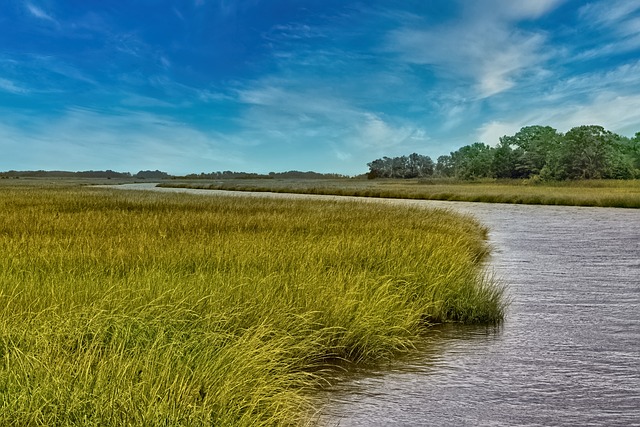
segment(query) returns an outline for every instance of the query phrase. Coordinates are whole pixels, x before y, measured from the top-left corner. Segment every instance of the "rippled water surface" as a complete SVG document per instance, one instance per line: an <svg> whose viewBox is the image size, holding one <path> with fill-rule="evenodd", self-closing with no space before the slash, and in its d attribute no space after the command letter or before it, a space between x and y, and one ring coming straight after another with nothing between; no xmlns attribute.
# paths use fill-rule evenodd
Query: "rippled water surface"
<svg viewBox="0 0 640 427"><path fill-rule="evenodd" d="M378 369L352 373L321 396L324 403L318 420L323 426L640 426L640 210L413 201L388 201L429 206L442 206L471 214L490 227L490 240L494 248L491 267L507 284L512 301L504 324L497 328L475 327L448 327L437 329L426 339L419 354Z"/></svg>
<svg viewBox="0 0 640 427"><path fill-rule="evenodd" d="M426 350L423 358L353 378L335 386L327 396L330 403L323 409L322 424L333 426L421 426L425 425L448 426L475 425L496 426L640 426L640 211L616 209L450 203L453 209L471 213L491 228L490 239L494 247L492 267L507 283L512 301L506 320L500 328L450 328L435 332L433 340L442 349L438 352Z"/></svg>

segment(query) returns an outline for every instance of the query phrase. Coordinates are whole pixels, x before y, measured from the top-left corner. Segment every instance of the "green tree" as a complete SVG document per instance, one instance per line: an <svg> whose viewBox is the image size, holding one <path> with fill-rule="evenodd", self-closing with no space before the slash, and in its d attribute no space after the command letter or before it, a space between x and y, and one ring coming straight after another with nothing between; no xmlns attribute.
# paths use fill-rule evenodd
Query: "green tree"
<svg viewBox="0 0 640 427"><path fill-rule="evenodd" d="M556 156L562 144L562 134L558 133L557 130L549 126L534 125L521 128L515 135L501 138L501 143L513 147L517 153L512 160L514 169L514 177L520 177L527 178L534 175L539 175L542 170L552 157Z"/></svg>
<svg viewBox="0 0 640 427"><path fill-rule="evenodd" d="M491 147L481 142L477 142L470 145L464 146L455 152L451 153L451 157L456 177L463 179L473 179L493 176L492 165L493 167L493 151Z"/></svg>
<svg viewBox="0 0 640 427"><path fill-rule="evenodd" d="M594 125L576 126L564 135L564 141L559 158L561 170L560 178L571 179L590 179L611 178L614 171L620 167L619 145L620 137L600 126Z"/></svg>
<svg viewBox="0 0 640 427"><path fill-rule="evenodd" d="M523 158L525 153L523 149L519 147L512 148L508 137L505 136L500 139L498 146L493 149L492 169L496 178L526 178L531 173L523 168Z"/></svg>
<svg viewBox="0 0 640 427"><path fill-rule="evenodd" d="M377 159L367 164L369 168L368 178L412 178L428 176L432 175L434 170L434 163L430 157L414 153L408 156L402 156L390 158L385 156L381 159Z"/></svg>
<svg viewBox="0 0 640 427"><path fill-rule="evenodd" d="M424 177L433 175L434 171L434 163L429 156L421 155L416 153L412 153L408 158L407 165L408 174L407 178Z"/></svg>
<svg viewBox="0 0 640 427"><path fill-rule="evenodd" d="M435 166L435 174L440 177L453 177L455 173L454 166L451 155L443 155L438 157L437 162Z"/></svg>
<svg viewBox="0 0 640 427"><path fill-rule="evenodd" d="M640 132L637 132L633 138L627 138L621 141L621 150L626 159L631 170L631 174L633 178L640 178Z"/></svg>

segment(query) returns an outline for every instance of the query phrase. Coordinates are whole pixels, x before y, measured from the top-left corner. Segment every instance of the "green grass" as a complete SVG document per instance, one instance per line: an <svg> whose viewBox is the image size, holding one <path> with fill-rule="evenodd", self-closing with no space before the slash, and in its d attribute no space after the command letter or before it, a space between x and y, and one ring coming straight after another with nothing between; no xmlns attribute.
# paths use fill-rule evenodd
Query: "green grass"
<svg viewBox="0 0 640 427"><path fill-rule="evenodd" d="M528 180L484 180L475 182L440 179L403 180L397 179L379 179L373 180L355 179L307 180L244 180L221 180L212 182L192 180L164 182L160 186L247 191L263 191L350 196L396 198L477 202L580 206L640 208L640 180L607 180L556 182L544 182Z"/></svg>
<svg viewBox="0 0 640 427"><path fill-rule="evenodd" d="M423 210L349 202L294 201L129 192L71 186L2 183L0 190L0 425L51 426L173 426L300 425L310 421L314 391L335 375L333 361L368 363L389 359L411 349L430 324L441 322L494 323L502 320L504 309L503 288L486 276L483 267L488 252L485 229L470 218L439 210Z"/></svg>

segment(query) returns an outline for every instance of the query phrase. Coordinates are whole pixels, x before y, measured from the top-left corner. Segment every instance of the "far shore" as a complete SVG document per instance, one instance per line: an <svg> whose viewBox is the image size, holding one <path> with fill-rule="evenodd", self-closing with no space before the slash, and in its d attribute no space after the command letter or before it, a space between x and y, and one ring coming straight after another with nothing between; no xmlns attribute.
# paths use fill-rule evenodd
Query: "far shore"
<svg viewBox="0 0 640 427"><path fill-rule="evenodd" d="M340 179L239 179L217 180L175 180L159 182L160 187L284 193L387 198L522 204L633 208L640 208L640 180L600 180L553 182L534 182L527 180L502 180L458 181L431 179L377 179L373 180L344 178Z"/></svg>

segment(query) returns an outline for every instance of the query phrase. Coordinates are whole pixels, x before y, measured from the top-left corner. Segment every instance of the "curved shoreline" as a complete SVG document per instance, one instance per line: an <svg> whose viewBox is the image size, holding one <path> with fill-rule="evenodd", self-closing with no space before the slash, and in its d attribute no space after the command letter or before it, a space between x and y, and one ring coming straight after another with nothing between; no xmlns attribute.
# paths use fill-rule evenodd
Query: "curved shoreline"
<svg viewBox="0 0 640 427"><path fill-rule="evenodd" d="M304 422L313 389L335 378L336 359L359 364L391 359L414 348L431 323L495 324L504 318L503 287L485 276L486 228L468 217L439 209L420 210L378 205L312 200L269 200L264 197L191 197L88 187L32 187L10 187L0 195L5 208L0 218L8 237L0 262L0 282L16 284L1 295L0 336L21 333L22 339L10 341L4 367L15 367L5 391L12 390L11 405L1 406L0 423L18 422L37 409L43 425L84 417L95 424L110 425L109 420L125 420L130 424L178 423L191 418L194 425L267 425ZM133 188L167 192L148 183Z"/></svg>
<svg viewBox="0 0 640 427"><path fill-rule="evenodd" d="M413 180L356 181L346 180L309 180L305 181L287 180L230 180L211 183L185 182L161 182L160 186L170 188L186 188L237 191L285 193L294 194L333 195L373 198L405 199L517 204L633 208L640 208L640 181L608 182L577 182L546 184L526 184L515 182L481 183L434 183L426 184Z"/></svg>

